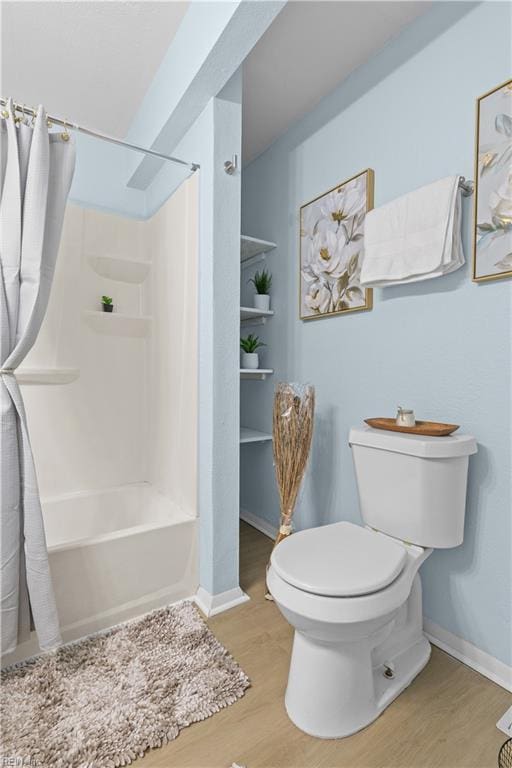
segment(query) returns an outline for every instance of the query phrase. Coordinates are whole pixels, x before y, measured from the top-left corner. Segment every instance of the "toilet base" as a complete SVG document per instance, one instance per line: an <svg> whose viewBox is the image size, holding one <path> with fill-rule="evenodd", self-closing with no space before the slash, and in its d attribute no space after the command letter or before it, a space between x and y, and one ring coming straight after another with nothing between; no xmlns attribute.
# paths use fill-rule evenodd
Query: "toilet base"
<svg viewBox="0 0 512 768"><path fill-rule="evenodd" d="M336 644L312 640L297 630L295 634L285 705L288 715L295 725L309 735L326 739L343 738L361 730L375 720L390 703L408 686L427 663L430 657L430 644L421 632L412 643L393 656L387 657L385 663L372 664L372 648L366 640ZM386 667L392 669L392 677L385 676Z"/></svg>

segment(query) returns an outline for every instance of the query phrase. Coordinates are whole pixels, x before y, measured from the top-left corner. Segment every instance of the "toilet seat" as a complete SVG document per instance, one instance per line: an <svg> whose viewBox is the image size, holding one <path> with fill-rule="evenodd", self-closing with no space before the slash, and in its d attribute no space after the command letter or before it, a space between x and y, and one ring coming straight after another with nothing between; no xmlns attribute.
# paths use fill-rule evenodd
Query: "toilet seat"
<svg viewBox="0 0 512 768"><path fill-rule="evenodd" d="M406 545L382 534L348 522L340 522L299 532L281 542L272 554L271 563L277 575L290 585L305 592L328 597L352 597L372 594L390 585L401 573L407 559Z"/></svg>

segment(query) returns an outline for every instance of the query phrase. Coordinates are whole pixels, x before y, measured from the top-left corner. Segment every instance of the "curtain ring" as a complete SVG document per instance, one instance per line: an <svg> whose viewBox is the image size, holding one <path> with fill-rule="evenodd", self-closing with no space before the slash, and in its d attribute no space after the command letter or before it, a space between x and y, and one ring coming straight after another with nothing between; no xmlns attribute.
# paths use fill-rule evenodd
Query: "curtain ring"
<svg viewBox="0 0 512 768"><path fill-rule="evenodd" d="M63 120L64 126L64 130L60 135L61 139L65 142L68 142L70 139L70 135L67 129L67 120L65 119Z"/></svg>

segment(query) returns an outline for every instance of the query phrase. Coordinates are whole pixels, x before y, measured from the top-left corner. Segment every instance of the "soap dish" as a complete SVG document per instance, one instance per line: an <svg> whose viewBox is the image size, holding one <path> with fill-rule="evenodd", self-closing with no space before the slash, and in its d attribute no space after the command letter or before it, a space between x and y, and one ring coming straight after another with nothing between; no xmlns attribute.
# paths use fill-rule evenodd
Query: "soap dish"
<svg viewBox="0 0 512 768"><path fill-rule="evenodd" d="M378 417L365 419L365 423L374 428L379 429L418 435L438 437L447 436L459 429L459 425L425 421L416 421L415 427L408 427L397 425L395 419L391 418Z"/></svg>

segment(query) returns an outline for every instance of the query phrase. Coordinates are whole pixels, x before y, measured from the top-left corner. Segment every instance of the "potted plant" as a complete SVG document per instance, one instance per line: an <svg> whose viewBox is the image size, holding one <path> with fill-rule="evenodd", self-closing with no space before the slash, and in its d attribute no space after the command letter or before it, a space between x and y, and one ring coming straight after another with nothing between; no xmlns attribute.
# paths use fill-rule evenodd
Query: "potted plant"
<svg viewBox="0 0 512 768"><path fill-rule="evenodd" d="M254 296L254 307L259 310L268 311L270 307L270 296L269 294L272 281L272 276L265 268L260 272L256 270L254 277L248 281L253 284L256 290L256 294Z"/></svg>
<svg viewBox="0 0 512 768"><path fill-rule="evenodd" d="M111 297L103 295L101 300L103 311L106 312L112 313L114 308L113 301Z"/></svg>
<svg viewBox="0 0 512 768"><path fill-rule="evenodd" d="M240 346L242 350L242 368L247 369L258 369L259 365L259 356L256 349L266 345L260 341L258 337L250 334L245 338L240 338Z"/></svg>

